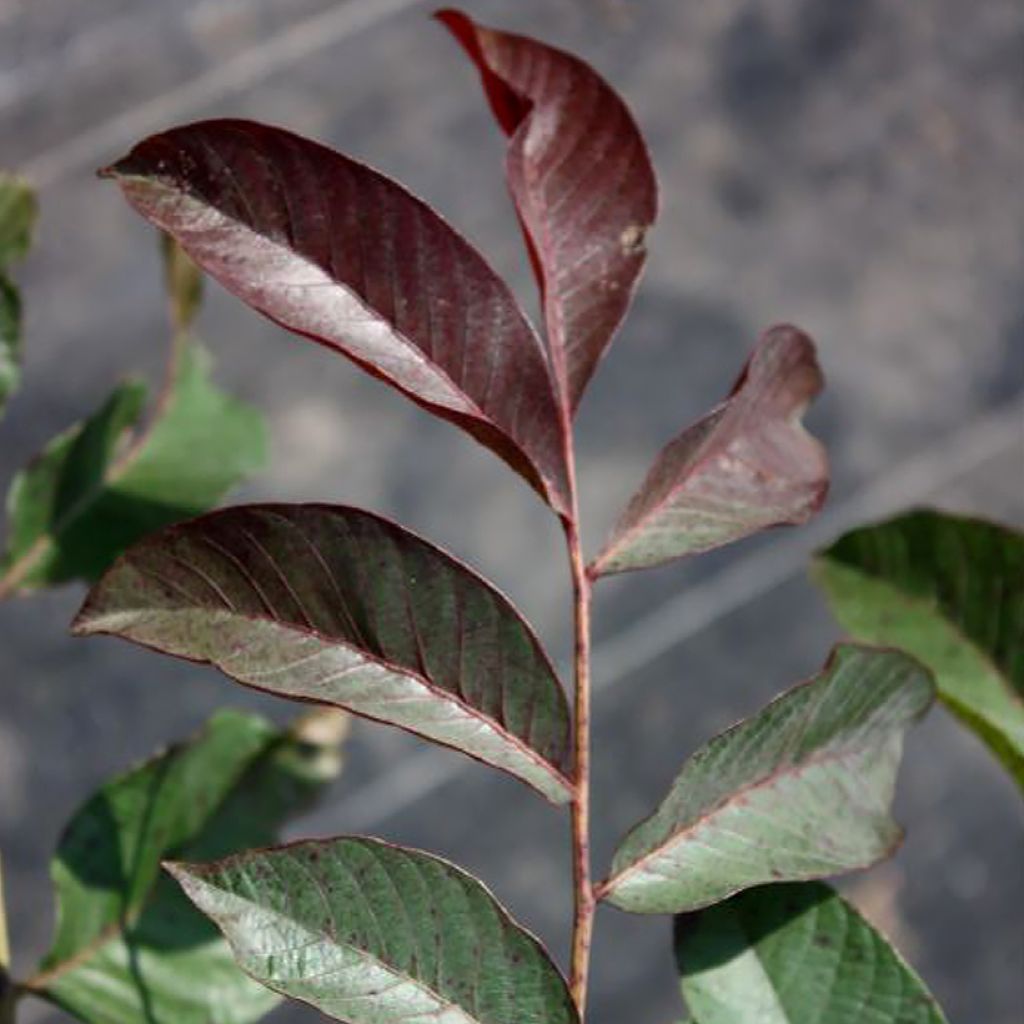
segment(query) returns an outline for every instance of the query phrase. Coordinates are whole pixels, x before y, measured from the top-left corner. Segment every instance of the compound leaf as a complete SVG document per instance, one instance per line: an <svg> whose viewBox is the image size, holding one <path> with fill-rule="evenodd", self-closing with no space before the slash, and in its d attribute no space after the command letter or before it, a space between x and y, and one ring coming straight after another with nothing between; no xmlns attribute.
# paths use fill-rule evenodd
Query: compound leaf
<svg viewBox="0 0 1024 1024"><path fill-rule="evenodd" d="M811 574L822 587L840 623L855 637L908 650L933 670L941 701L985 742L1024 788L1024 536L1017 530L980 520L924 510L904 514L884 523L851 531L818 555Z"/></svg>
<svg viewBox="0 0 1024 1024"><path fill-rule="evenodd" d="M31 245L37 214L37 204L34 192L25 180L0 171L0 413L18 386L21 377L22 313L20 293L8 276L9 267L25 257Z"/></svg>
<svg viewBox="0 0 1024 1024"><path fill-rule="evenodd" d="M174 236L194 261L235 295L282 326L344 354L373 375L395 386L423 407L463 428L524 476L558 513L568 516L570 505L564 427L544 349L507 288L480 255L422 201L376 171L287 131L245 121L218 120L177 128L145 140L104 174L117 180L129 202L143 215Z"/></svg>
<svg viewBox="0 0 1024 1024"><path fill-rule="evenodd" d="M476 64L497 122L510 137L506 161L507 178L542 292L548 336L555 368L575 412L586 386L626 312L646 257L645 236L657 213L657 184L644 140L623 100L592 68L578 58L533 39L481 26L460 12L447 10L437 13Z"/></svg>
<svg viewBox="0 0 1024 1024"><path fill-rule="evenodd" d="M714 907L676 919L676 953L683 993L689 1007L701 1024L736 1024L739 1020L769 1024L946 1024L944 1015L920 979L880 933L852 907L823 883L790 883L752 889Z"/></svg>
<svg viewBox="0 0 1024 1024"><path fill-rule="evenodd" d="M518 925L477 880L439 858L369 839L345 837L241 854L218 863L168 865L191 899L222 928L240 965L250 975L281 994L308 1003L329 1016L354 1024L401 1024L412 1019L444 1021L449 1024L578 1024L579 1019L564 981L538 942Z"/></svg>
<svg viewBox="0 0 1024 1024"><path fill-rule="evenodd" d="M622 909L640 913L672 913L702 908L739 891L768 881L816 878L864 867L890 854L902 835L889 813L905 730L925 713L933 698L933 687L926 669L902 652L841 645L834 650L820 675L782 695L753 717L718 735L689 759L660 808L626 837L615 855L610 879L601 886L601 896Z"/></svg>
<svg viewBox="0 0 1024 1024"><path fill-rule="evenodd" d="M800 418L809 402L824 386L811 339L792 326L776 326L763 335L727 399L663 449L614 530L612 538L590 569L593 576L649 567L733 542L772 526L805 522L821 507L828 489L828 464L824 448L801 427Z"/></svg>
<svg viewBox="0 0 1024 1024"><path fill-rule="evenodd" d="M556 803L566 802L572 791L563 771L568 761L569 719L565 694L536 637L508 601L484 580L445 553L396 525L359 509L322 505L257 505L220 511L147 538L126 552L91 593L74 624L77 634L112 633L171 654L213 664L238 682L287 697L337 704L356 714L398 726L461 751L521 778Z"/></svg>
<svg viewBox="0 0 1024 1024"><path fill-rule="evenodd" d="M268 1013L277 999L240 972L218 930L192 907L169 878L160 875L160 861L167 856L223 856L249 844L274 842L281 823L306 806L339 769L340 722L308 717L282 733L257 716L228 712L214 716L201 734L108 783L76 813L63 836L51 868L58 902L58 924L54 946L27 987L88 1024L246 1024Z"/></svg>
<svg viewBox="0 0 1024 1024"><path fill-rule="evenodd" d="M265 461L265 428L258 412L213 387L208 354L198 344L182 342L172 380L150 423L139 431L138 427L147 392L143 384L134 380L121 384L97 413L55 438L37 458L13 479L8 497L9 540L0 578L0 592L34 589L74 579L95 580L126 546L155 529L206 510Z"/></svg>

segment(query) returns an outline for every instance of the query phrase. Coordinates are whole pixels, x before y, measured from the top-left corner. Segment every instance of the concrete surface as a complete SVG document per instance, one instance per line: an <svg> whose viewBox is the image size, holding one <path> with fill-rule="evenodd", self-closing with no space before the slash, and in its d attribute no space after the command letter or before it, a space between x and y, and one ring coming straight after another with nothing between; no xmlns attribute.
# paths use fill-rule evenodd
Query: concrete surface
<svg viewBox="0 0 1024 1024"><path fill-rule="evenodd" d="M785 318L817 337L830 387L809 418L834 456L834 489L825 515L810 529L770 534L691 563L610 581L599 589L596 810L599 869L623 831L654 806L686 755L709 736L817 668L838 633L802 572L808 551L859 520L925 502L1024 523L1024 142L1024 12L1013 0L830 3L813 0L648 0L475 0L468 8L482 19L542 36L588 57L626 95L651 142L664 194L647 276L632 316L586 399L579 425L587 535L595 548L658 447L725 393L760 328ZM121 373L159 368L164 343L158 266L150 232L92 171L148 132L182 121L229 113L276 122L332 143L407 182L475 240L532 305L527 269L499 171L502 148L470 69L416 0L89 0L7 0L0 8L0 163L32 174L43 189L39 246L22 274L28 308L28 382L1 426L0 479L5 479L56 431L93 408ZM395 516L475 564L513 596L560 658L567 654L569 611L558 533L538 503L497 461L343 362L280 332L213 289L200 328L219 358L221 380L268 411L274 438L273 468L247 488L247 498L347 500ZM229 702L286 717L290 707L245 693L216 676L110 641L71 642L65 631L82 593L72 587L0 608L0 839L9 879L17 963L24 969L46 948L52 926L45 864L68 813L102 780ZM981 746L938 711L910 739L898 803L909 837L895 860L843 886L899 944L946 1005L952 1024L1020 1024L1024 1002L1024 813L1018 796ZM564 821L515 782L379 726L356 729L346 779L296 835L364 831L438 851L475 871L563 957L569 915ZM678 1018L667 921L606 912L599 919L591 1020L599 1024ZM270 1018L279 1023L317 1020L314 1011L287 1007ZM58 1021L59 1014L26 1004L25 1024Z"/></svg>

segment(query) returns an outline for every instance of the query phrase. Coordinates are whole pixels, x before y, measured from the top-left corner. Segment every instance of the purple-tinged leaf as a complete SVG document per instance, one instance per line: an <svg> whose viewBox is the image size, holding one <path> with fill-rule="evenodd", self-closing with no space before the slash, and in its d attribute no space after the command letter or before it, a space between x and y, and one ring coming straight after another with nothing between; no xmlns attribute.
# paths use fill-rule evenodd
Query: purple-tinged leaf
<svg viewBox="0 0 1024 1024"><path fill-rule="evenodd" d="M443 10L437 15L475 61L497 122L510 137L506 165L508 183L524 232L543 297L546 323L555 369L574 412L589 380L625 314L645 260L645 236L657 213L657 185L646 145L625 103L591 67L576 57L529 38L480 26L459 11Z"/></svg>
<svg viewBox="0 0 1024 1024"><path fill-rule="evenodd" d="M803 524L822 506L828 489L828 460L823 446L802 428L800 419L809 402L821 391L823 380L811 339L793 326L777 326L764 333L728 398L662 450L614 531L611 540L589 569L593 577L642 568L718 547L773 526Z"/></svg>
<svg viewBox="0 0 1024 1024"><path fill-rule="evenodd" d="M471 245L420 200L383 175L332 150L283 130L241 120L217 120L177 128L146 139L103 174L116 179L135 210L175 237L195 262L235 295L282 326L344 354L373 375L395 386L423 407L463 428L524 476L556 511L567 516L571 504L565 456L564 426L543 347L506 286Z"/></svg>
<svg viewBox="0 0 1024 1024"><path fill-rule="evenodd" d="M217 512L157 533L130 548L92 590L72 629L78 634L114 634L166 653L214 665L237 682L282 696L340 706L356 714L402 728L464 752L526 781L554 803L566 803L573 789L565 774L569 758L569 714L564 692L535 635L504 596L452 557L393 523L358 509L323 505L253 505Z"/></svg>
<svg viewBox="0 0 1024 1024"><path fill-rule="evenodd" d="M935 695L929 671L912 657L898 651L839 644L818 676L793 688L755 714L712 739L690 757L657 810L628 834L615 853L611 877L597 888L599 897L634 913L675 913L707 907L743 889L775 881L820 878L866 867L891 854L903 836L890 811L905 732L926 713Z"/></svg>

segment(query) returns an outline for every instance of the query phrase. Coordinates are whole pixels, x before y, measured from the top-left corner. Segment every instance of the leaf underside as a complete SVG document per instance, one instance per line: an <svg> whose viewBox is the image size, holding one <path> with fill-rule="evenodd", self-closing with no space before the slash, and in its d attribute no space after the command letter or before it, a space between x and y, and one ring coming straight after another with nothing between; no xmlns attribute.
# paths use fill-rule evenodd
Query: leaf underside
<svg viewBox="0 0 1024 1024"><path fill-rule="evenodd" d="M454 748L519 777L558 804L568 800L569 714L564 692L536 637L508 601L484 580L440 550L394 524L359 509L322 505L257 505L218 512L154 535L129 550L91 593L73 628L79 634L112 633L171 654L213 664L236 681L287 697L339 705L356 714L395 725Z"/></svg>
<svg viewBox="0 0 1024 1024"><path fill-rule="evenodd" d="M248 845L274 842L279 826L308 803L338 771L337 734L317 736L310 721L282 734L256 716L227 712L215 716L201 734L107 784L75 814L62 839L51 868L59 906L56 941L31 988L88 1024L248 1024L263 1017L278 999L241 973L219 931L192 906L169 878L159 875L160 861L167 856L218 857Z"/></svg>
<svg viewBox="0 0 1024 1024"><path fill-rule="evenodd" d="M593 576L644 568L727 544L773 526L803 523L819 510L827 494L829 474L826 450L800 425L801 414L824 385L811 340L795 327L777 326L764 333L728 398L663 449L614 530L611 539L590 569Z"/></svg>
<svg viewBox="0 0 1024 1024"><path fill-rule="evenodd" d="M769 1024L945 1024L945 1017L921 980L890 945L852 906L822 883L793 883L756 888L717 906L676 920L676 952L684 997L699 1024L736 1024L741 1021Z"/></svg>
<svg viewBox="0 0 1024 1024"><path fill-rule="evenodd" d="M933 669L942 702L986 743L1024 788L1024 533L977 519L924 510L901 515L887 522L854 530L817 556L811 575L822 587L841 625L858 639L903 648Z"/></svg>
<svg viewBox="0 0 1024 1024"><path fill-rule="evenodd" d="M577 408L585 388L626 313L646 257L645 236L657 213L657 185L647 148L628 108L614 91L585 61L536 40L478 25L461 12L446 10L437 15L462 45L478 69L497 122L510 138L506 160L506 176L543 296L548 337L556 372L562 377L573 412Z"/></svg>
<svg viewBox="0 0 1024 1024"><path fill-rule="evenodd" d="M708 906L736 892L765 882L823 877L867 866L892 852L902 833L889 814L904 731L925 713L934 693L927 671L902 652L839 645L818 677L785 693L758 713L710 741L689 759L660 808L627 836L614 857L611 877L602 887L602 897L620 908L638 913L674 913Z"/></svg>
<svg viewBox="0 0 1024 1024"><path fill-rule="evenodd" d="M58 436L12 481L7 500L9 528L8 548L2 565L3 575L16 579L15 589L30 590L75 579L95 580L128 545L156 529L206 510L265 461L266 438L262 419L255 410L218 390L211 381L209 356L196 342L183 345L169 392L149 425L139 428L147 388L139 381L123 382L94 415Z"/></svg>
<svg viewBox="0 0 1024 1024"><path fill-rule="evenodd" d="M287 131L247 121L219 120L181 127L146 139L104 174L115 178L135 210L175 237L194 261L235 295L282 326L341 353L432 412L462 427L526 478L557 512L568 516L570 507L564 431L551 375L542 346L507 288L480 255L427 205L378 172Z"/></svg>
<svg viewBox="0 0 1024 1024"><path fill-rule="evenodd" d="M564 981L538 942L520 928L478 881L448 863L429 855L364 838L338 838L246 853L215 864L168 866L191 899L222 928L242 969L265 985L350 1024L404 1024L410 1020L443 1021L447 1024L578 1024L579 1019Z"/></svg>

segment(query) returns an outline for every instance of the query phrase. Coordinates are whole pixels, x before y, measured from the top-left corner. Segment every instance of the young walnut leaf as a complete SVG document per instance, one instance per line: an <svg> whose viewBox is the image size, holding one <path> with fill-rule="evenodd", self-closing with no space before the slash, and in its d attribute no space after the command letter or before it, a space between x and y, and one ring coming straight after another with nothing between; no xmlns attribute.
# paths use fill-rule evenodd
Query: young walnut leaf
<svg viewBox="0 0 1024 1024"><path fill-rule="evenodd" d="M730 543L771 526L804 523L821 507L828 489L828 464L824 448L804 430L799 420L810 400L819 393L824 383L810 338L792 326L776 326L763 335L727 399L674 440L659 455L642 486L628 506L609 543L589 569L593 577L652 566Z"/></svg>
<svg viewBox="0 0 1024 1024"><path fill-rule="evenodd" d="M818 555L811 573L824 590L841 624L857 639L906 649L934 671L940 700L987 744L1024 788L1024 534L1006 526L923 509L850 532Z"/></svg>
<svg viewBox="0 0 1024 1024"><path fill-rule="evenodd" d="M170 654L212 664L238 682L283 696L337 705L359 715L398 726L461 751L521 778L557 804L569 800L572 788L565 775L569 749L569 717L565 694L536 637L508 601L483 579L445 553L396 525L359 509L321 505L253 505L214 513L153 535L128 550L93 590L73 626L76 634L112 633Z"/></svg>
<svg viewBox="0 0 1024 1024"><path fill-rule="evenodd" d="M88 1024L248 1024L268 1013L278 998L241 973L220 933L184 897L169 878L160 875L160 860L170 855L193 858L220 857L244 847L276 841L278 829L290 817L303 809L339 771L340 723L307 716L282 733L259 717L226 711L212 718L201 734L109 782L77 812L64 833L51 868L58 904L58 926L53 948L27 987Z"/></svg>
<svg viewBox="0 0 1024 1024"><path fill-rule="evenodd" d="M921 980L892 947L851 905L822 883L797 883L767 886L751 890L697 914L676 919L676 953L684 998L700 1024L735 1024L755 1021L759 1024L945 1024L945 1017Z"/></svg>
<svg viewBox="0 0 1024 1024"><path fill-rule="evenodd" d="M305 1002L331 1017L352 1024L406 1024L412 1020L454 1024L580 1024L566 984L539 943L510 917L481 883L440 858L369 839L343 837L245 853L214 864L168 864L189 897L222 928L241 967L254 978L283 995Z"/></svg>
<svg viewBox="0 0 1024 1024"><path fill-rule="evenodd" d="M476 251L424 203L376 171L290 132L246 121L218 120L177 128L145 140L103 174L116 179L130 203L144 216L175 237L196 263L243 301L284 327L339 352L434 413L462 427L521 474L559 514L569 515L570 503L563 422L544 350L508 289Z"/></svg>
<svg viewBox="0 0 1024 1024"><path fill-rule="evenodd" d="M624 910L640 913L673 913L705 907L743 889L770 881L818 878L867 866L892 852L902 833L889 814L905 730L926 712L934 695L928 671L902 652L839 645L818 677L787 692L758 713L710 741L689 759L660 808L627 836L614 857L611 877L600 888L600 896Z"/></svg>
<svg viewBox="0 0 1024 1024"><path fill-rule="evenodd" d="M625 103L594 70L578 58L533 39L488 28L457 11L442 10L437 15L475 61L497 122L510 137L506 162L507 178L543 297L548 337L555 368L575 412L586 386L626 312L646 257L644 239L657 213L657 185L646 145Z"/></svg>

